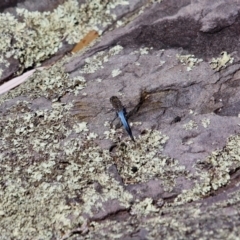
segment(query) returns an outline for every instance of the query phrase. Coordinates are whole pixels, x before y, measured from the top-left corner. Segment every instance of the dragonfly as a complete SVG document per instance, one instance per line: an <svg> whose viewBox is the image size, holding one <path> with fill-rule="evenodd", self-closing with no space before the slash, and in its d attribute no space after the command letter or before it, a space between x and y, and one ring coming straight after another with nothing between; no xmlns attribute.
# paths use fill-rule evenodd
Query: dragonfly
<svg viewBox="0 0 240 240"><path fill-rule="evenodd" d="M127 120L127 116L125 115L127 115L125 107L123 106L121 102L117 96L112 96L110 99L110 101L113 107L116 111L118 117L120 118L121 122L123 125L125 129L129 135L131 139L131 140L135 142L134 138L132 134L132 132Z"/></svg>

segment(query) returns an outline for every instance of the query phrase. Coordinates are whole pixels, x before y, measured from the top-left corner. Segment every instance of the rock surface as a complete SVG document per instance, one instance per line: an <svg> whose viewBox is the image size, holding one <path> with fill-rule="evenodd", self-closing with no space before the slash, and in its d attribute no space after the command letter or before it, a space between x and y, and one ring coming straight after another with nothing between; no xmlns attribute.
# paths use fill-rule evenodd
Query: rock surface
<svg viewBox="0 0 240 240"><path fill-rule="evenodd" d="M108 27L99 40L85 51L72 56L65 57L50 68L35 73L28 82L2 96L0 110L2 117L0 122L1 136L1 181L2 209L0 209L2 237L11 237L45 239L194 239L206 238L225 239L236 238L239 234L240 221L238 215L239 202L240 134L240 97L238 93L240 89L240 59L239 44L240 6L238 1L198 1L180 0L156 2L150 4L145 1L131 1L131 5L118 6L113 11L124 24L120 28L115 21ZM129 120L136 142L132 142L117 120L110 124L115 116L108 99L115 94L121 99L129 114Z"/></svg>

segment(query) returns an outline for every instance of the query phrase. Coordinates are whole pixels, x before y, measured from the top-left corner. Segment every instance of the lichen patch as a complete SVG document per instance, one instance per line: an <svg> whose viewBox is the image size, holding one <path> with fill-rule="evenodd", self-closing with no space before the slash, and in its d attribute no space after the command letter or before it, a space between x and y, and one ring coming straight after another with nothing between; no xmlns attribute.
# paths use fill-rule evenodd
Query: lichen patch
<svg viewBox="0 0 240 240"><path fill-rule="evenodd" d="M199 128L198 127L198 126L196 122L192 120L189 121L189 122L183 125L183 128L186 130L190 130Z"/></svg>
<svg viewBox="0 0 240 240"><path fill-rule="evenodd" d="M70 44L77 43L86 35L93 30L100 35L102 31L101 29L106 27L114 21L116 17L111 11L119 5L123 5L130 4L126 1L120 0L103 3L99 0L89 1L80 5L77 0L69 0L60 5L52 12L29 12L28 10L21 8L16 8L17 15L16 17L9 13L4 13L0 14L0 20L1 24L0 29L1 36L0 43L0 60L5 63L5 59L12 57L19 60L20 66L23 69L34 66L38 66L41 62L57 52L62 45L63 40Z"/></svg>
<svg viewBox="0 0 240 240"><path fill-rule="evenodd" d="M130 142L130 139L127 143L121 142L117 145L116 151L113 157L117 164L119 173L125 183L127 184L132 183L130 184L136 183L145 182L151 179L157 178L162 180L164 189L167 191L171 191L175 186L176 182L176 178L179 176L186 176L187 172L185 171L185 167L180 165L177 160L167 157L162 154L164 144L165 144L168 139L168 137L164 135L157 131L152 131L148 130L145 134L136 139L136 143ZM106 134L111 138L117 140L117 136L120 136L121 131L117 130L118 131L112 130Z"/></svg>
<svg viewBox="0 0 240 240"><path fill-rule="evenodd" d="M216 71L220 71L222 69L226 68L227 64L229 64L233 63L234 59L232 56L225 51L223 51L222 53L221 51L220 57L216 58L212 58L211 62L210 63L211 68Z"/></svg>
<svg viewBox="0 0 240 240"><path fill-rule="evenodd" d="M87 123L78 121L70 117L69 111L73 105L54 103L52 109L32 111L27 101L20 101L10 108L0 123L1 139L0 150L1 154L0 169L1 173L0 177L1 185L0 189L1 201L0 208L1 218L0 223L1 233L8 238L13 237L23 239L49 239L53 236L59 238L70 229L82 224L87 220L82 217L83 212L89 216L94 216L93 208L99 200L103 202L110 199L118 199L120 205L127 208L132 197L109 175L105 168L112 162L108 151L104 151L93 142L97 135L88 131ZM94 182L98 182L102 189L100 194L94 187Z"/></svg>
<svg viewBox="0 0 240 240"><path fill-rule="evenodd" d="M176 56L177 58L182 64L187 66L187 71L191 71L193 68L195 66L204 60L202 59L195 58L195 56L190 54L188 55L181 55L177 54Z"/></svg>
<svg viewBox="0 0 240 240"><path fill-rule="evenodd" d="M79 72L81 74L88 74L93 73L100 69L102 69L104 68L103 64L109 62L109 59L113 56L118 54L122 51L123 47L119 45L117 45L113 47L108 51L101 51L96 54L93 56L85 59L85 64L81 69ZM119 72L119 71L120 70L116 71Z"/></svg>
<svg viewBox="0 0 240 240"><path fill-rule="evenodd" d="M1 97L0 102L2 102L8 99L12 99L21 96L26 96L30 99L35 99L40 97L44 97L54 102L58 101L59 97L63 96L67 93L72 93L77 96L81 90L86 87L86 82L84 78L80 75L74 78L69 78L69 74L65 73L63 65L67 58L59 62L49 68L44 69L40 71L36 71L31 75L27 81L23 83L12 91L9 91L8 93Z"/></svg>
<svg viewBox="0 0 240 240"><path fill-rule="evenodd" d="M240 152L239 148L240 140L240 136L231 136L228 140L226 147L224 149L213 152L206 160L198 163L199 169L197 175L201 181L197 180L195 185L192 189L188 190L184 190L183 193L178 196L174 201L178 204L186 203L186 202L198 200L203 197L208 195L212 191L216 191L221 187L226 185L230 180L230 172L232 167L237 168L240 166Z"/></svg>

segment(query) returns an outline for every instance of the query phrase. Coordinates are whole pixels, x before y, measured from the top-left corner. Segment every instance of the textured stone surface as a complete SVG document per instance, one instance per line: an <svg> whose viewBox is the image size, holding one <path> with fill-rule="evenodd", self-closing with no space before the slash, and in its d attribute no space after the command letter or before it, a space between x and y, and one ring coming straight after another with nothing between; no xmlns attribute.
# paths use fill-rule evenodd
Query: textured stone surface
<svg viewBox="0 0 240 240"><path fill-rule="evenodd" d="M29 206L29 218L24 222L30 222L30 216L38 217L39 224L31 225L35 230L30 231L28 226L22 230L13 225L22 238L75 239L198 239L235 239L239 234L240 221L238 215L239 204L240 132L239 104L240 76L239 30L240 20L238 1L192 1L186 0L172 1L148 4L144 1L132 1L130 5L124 5L114 10L120 20L127 24L117 28L117 22L113 23L113 29L109 28L96 43L85 51L61 60L51 68L35 74L28 83L17 88L2 97L0 111L2 115L1 128L2 136L0 140L2 156L1 169L1 191L4 207L0 212L6 222L2 223L2 231L5 236L12 236L8 227L13 219L21 226L21 211L26 212ZM114 94L121 99L129 114L129 120L136 142L132 142L117 120L110 124L115 115L108 100ZM19 189L18 200L12 200L15 193L12 189ZM213 68L210 62L218 64ZM143 14L136 15L141 9Z"/></svg>

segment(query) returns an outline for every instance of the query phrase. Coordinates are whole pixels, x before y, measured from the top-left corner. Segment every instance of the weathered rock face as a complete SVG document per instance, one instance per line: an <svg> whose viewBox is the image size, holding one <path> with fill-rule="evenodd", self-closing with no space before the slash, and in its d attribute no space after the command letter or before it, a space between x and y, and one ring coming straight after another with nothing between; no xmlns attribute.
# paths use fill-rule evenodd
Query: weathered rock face
<svg viewBox="0 0 240 240"><path fill-rule="evenodd" d="M20 2L22 2L25 0L5 0L7 1L2 1L0 4L0 10L1 12L5 10L7 8L15 6Z"/></svg>
<svg viewBox="0 0 240 240"><path fill-rule="evenodd" d="M3 162L10 161L13 167L18 166L21 181L30 188L21 188L23 192L28 191L31 196L26 202L36 198L40 201L47 201L52 211L50 217L56 220L50 223L45 217L47 209L38 210L43 215L41 221L49 231L42 233L53 238L63 237L60 231L66 234L64 238L78 239L80 234L83 238L155 239L184 238L197 239L201 237L210 238L226 238L230 233L234 236L239 234L238 227L240 223L238 215L239 199L239 187L237 183L239 179L240 155L239 145L240 77L239 27L240 23L239 5L238 1L166 1L152 4L133 20L129 20L146 2L132 3L125 16L129 23L122 27L106 32L97 43L82 54L78 54L57 64L50 69L37 74L27 90L21 87L5 97L14 99L3 104L0 108L4 121L12 121L6 130L1 122ZM116 129L112 129L110 123L115 116L108 99L112 96L118 96L126 107L136 141L134 144L116 121ZM7 186L8 178L2 178L3 186ZM113 10L120 16L121 8ZM6 188L4 194L13 193ZM54 224L54 232L48 229ZM15 110L21 112L17 118ZM26 167L26 158L30 165ZM19 182L13 185L19 187ZM80 228L74 229L77 224Z"/></svg>
<svg viewBox="0 0 240 240"><path fill-rule="evenodd" d="M90 120L90 125L94 131L101 135L101 126L112 116L105 111L110 107L107 98L122 92L124 104L132 111L130 120L142 122L142 126L134 128L136 135L146 128L155 128L167 135L169 139L163 151L166 155L179 160L191 171L197 160L203 160L213 151L225 146L228 137L239 132L238 101L239 103L237 74L240 66L238 62L239 57L237 37L231 40L232 36L238 36L238 29L239 25L237 11L238 6L220 2L206 9L206 3L191 4L187 1L179 1L176 7L173 2L169 10L169 15L163 14L166 7L163 3L154 5L132 23L122 29L118 29L103 36L100 43L84 55L77 58L66 65L66 69L74 78L85 67L84 60L87 56L91 56L100 49L107 49L117 44L124 47L120 54L112 58L100 69L93 73L84 73L83 75L89 86L83 90L90 98L76 100L74 114L83 119L95 113L98 109L102 109L98 114L98 118ZM209 63L213 57L217 57L223 50L233 54L235 63L221 71L215 71L211 68ZM178 54L193 54L197 57L204 60L188 72L186 66L180 64L176 56ZM111 75L115 69L119 69L119 74L116 78ZM77 109L78 101L85 105L84 112L82 108ZM97 85L95 79L102 79L101 84ZM176 117L180 120L175 122Z"/></svg>

